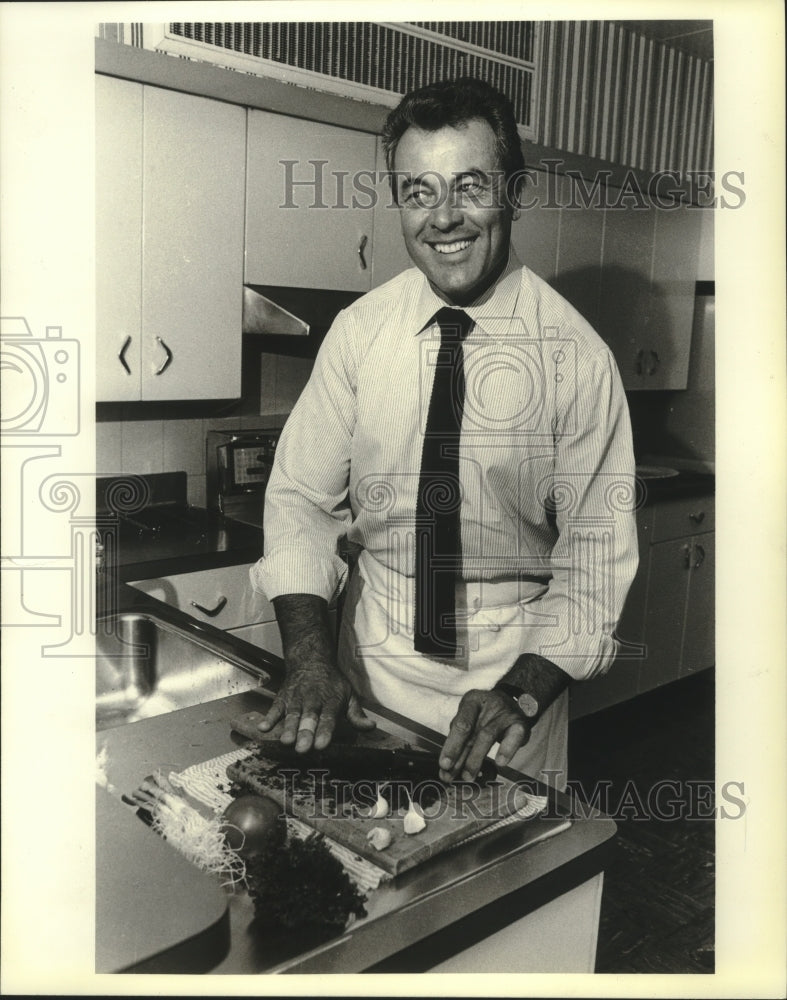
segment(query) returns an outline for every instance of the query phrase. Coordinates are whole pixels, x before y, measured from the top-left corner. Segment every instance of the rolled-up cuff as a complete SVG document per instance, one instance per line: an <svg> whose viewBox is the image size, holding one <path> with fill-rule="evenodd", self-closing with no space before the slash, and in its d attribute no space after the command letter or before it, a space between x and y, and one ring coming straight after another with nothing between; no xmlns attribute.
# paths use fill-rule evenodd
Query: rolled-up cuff
<svg viewBox="0 0 787 1000"><path fill-rule="evenodd" d="M300 551L296 552L289 551L276 553L259 559L249 570L249 579L254 590L263 594L269 601L286 594L303 593L322 597L330 604L335 600L345 583L347 575L347 564L338 556L322 559L312 553Z"/></svg>
<svg viewBox="0 0 787 1000"><path fill-rule="evenodd" d="M616 656L618 644L612 635L605 632L600 635L574 636L566 637L564 641L556 640L555 628L536 627L524 629L522 652L538 654L553 663L576 681L590 680L607 672Z"/></svg>

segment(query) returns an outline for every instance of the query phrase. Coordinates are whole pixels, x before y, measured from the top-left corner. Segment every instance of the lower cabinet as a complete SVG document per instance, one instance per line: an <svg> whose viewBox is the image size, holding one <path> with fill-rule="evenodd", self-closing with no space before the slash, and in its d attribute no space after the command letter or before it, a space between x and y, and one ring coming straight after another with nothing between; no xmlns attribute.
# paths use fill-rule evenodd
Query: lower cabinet
<svg viewBox="0 0 787 1000"><path fill-rule="evenodd" d="M602 709L715 665L715 558L714 497L660 501L641 509L637 515L640 559L638 571L629 593L617 631L621 649L608 673L599 678L572 686L570 700L570 714L573 719Z"/></svg>
<svg viewBox="0 0 787 1000"><path fill-rule="evenodd" d="M653 543L650 548L644 632L645 656L642 663L640 693L715 665L715 557L714 500L712 496L699 499L666 501L656 505Z"/></svg>
<svg viewBox="0 0 787 1000"><path fill-rule="evenodd" d="M179 609L199 621L208 622L218 628L229 631L271 653L281 656L281 642L272 604L263 596L253 590L249 578L249 564L218 568L131 582L130 585L163 602Z"/></svg>
<svg viewBox="0 0 787 1000"><path fill-rule="evenodd" d="M225 567L130 582L130 585L159 600L184 612L199 621L207 622L277 656L282 656L282 643L273 605L262 595L252 588L249 578L249 564L240 564L235 566ZM329 609L329 620L335 636L337 623L336 609Z"/></svg>
<svg viewBox="0 0 787 1000"><path fill-rule="evenodd" d="M690 555L691 564L688 575L688 588L681 660L681 677L715 665L715 534L709 532L692 539Z"/></svg>

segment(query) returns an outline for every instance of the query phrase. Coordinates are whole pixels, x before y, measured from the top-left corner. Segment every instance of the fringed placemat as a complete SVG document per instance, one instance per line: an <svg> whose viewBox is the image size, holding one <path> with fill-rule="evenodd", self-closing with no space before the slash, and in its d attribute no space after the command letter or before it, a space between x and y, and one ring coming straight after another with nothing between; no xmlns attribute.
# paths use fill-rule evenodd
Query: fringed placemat
<svg viewBox="0 0 787 1000"><path fill-rule="evenodd" d="M181 772L173 772L167 775L171 784L217 814L221 814L233 800L229 790L230 781L227 776L227 766L251 756L248 747L241 747L205 762L193 765ZM331 852L342 864L348 874L364 892L378 888L381 882L391 879L390 874L332 839L325 836L325 843ZM472 834L451 849L518 822L532 819L547 807L547 798L527 793L523 804L516 812ZM313 829L295 817L287 816L288 829L301 838L305 838ZM534 838L532 844L564 829L560 827L546 827L542 836Z"/></svg>

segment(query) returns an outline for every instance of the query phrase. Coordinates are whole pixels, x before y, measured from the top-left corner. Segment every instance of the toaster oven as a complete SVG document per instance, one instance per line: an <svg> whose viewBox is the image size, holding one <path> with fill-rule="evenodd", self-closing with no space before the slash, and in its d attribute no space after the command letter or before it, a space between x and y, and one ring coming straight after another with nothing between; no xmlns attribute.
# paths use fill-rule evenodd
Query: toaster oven
<svg viewBox="0 0 787 1000"><path fill-rule="evenodd" d="M208 507L232 519L262 527L265 489L272 470L280 428L259 430L232 430L208 432L206 440L206 494Z"/></svg>

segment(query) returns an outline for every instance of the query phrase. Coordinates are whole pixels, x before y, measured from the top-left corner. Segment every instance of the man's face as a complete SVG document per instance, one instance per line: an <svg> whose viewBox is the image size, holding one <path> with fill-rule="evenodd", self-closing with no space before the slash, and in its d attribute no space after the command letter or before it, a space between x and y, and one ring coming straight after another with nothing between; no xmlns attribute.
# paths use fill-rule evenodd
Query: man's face
<svg viewBox="0 0 787 1000"><path fill-rule="evenodd" d="M436 294L449 304L468 305L495 282L507 263L512 214L505 197L505 183L497 158L493 131L485 120L473 119L461 127L446 127L430 132L411 126L400 139L395 155L401 223L407 250L414 263L426 276Z"/></svg>

